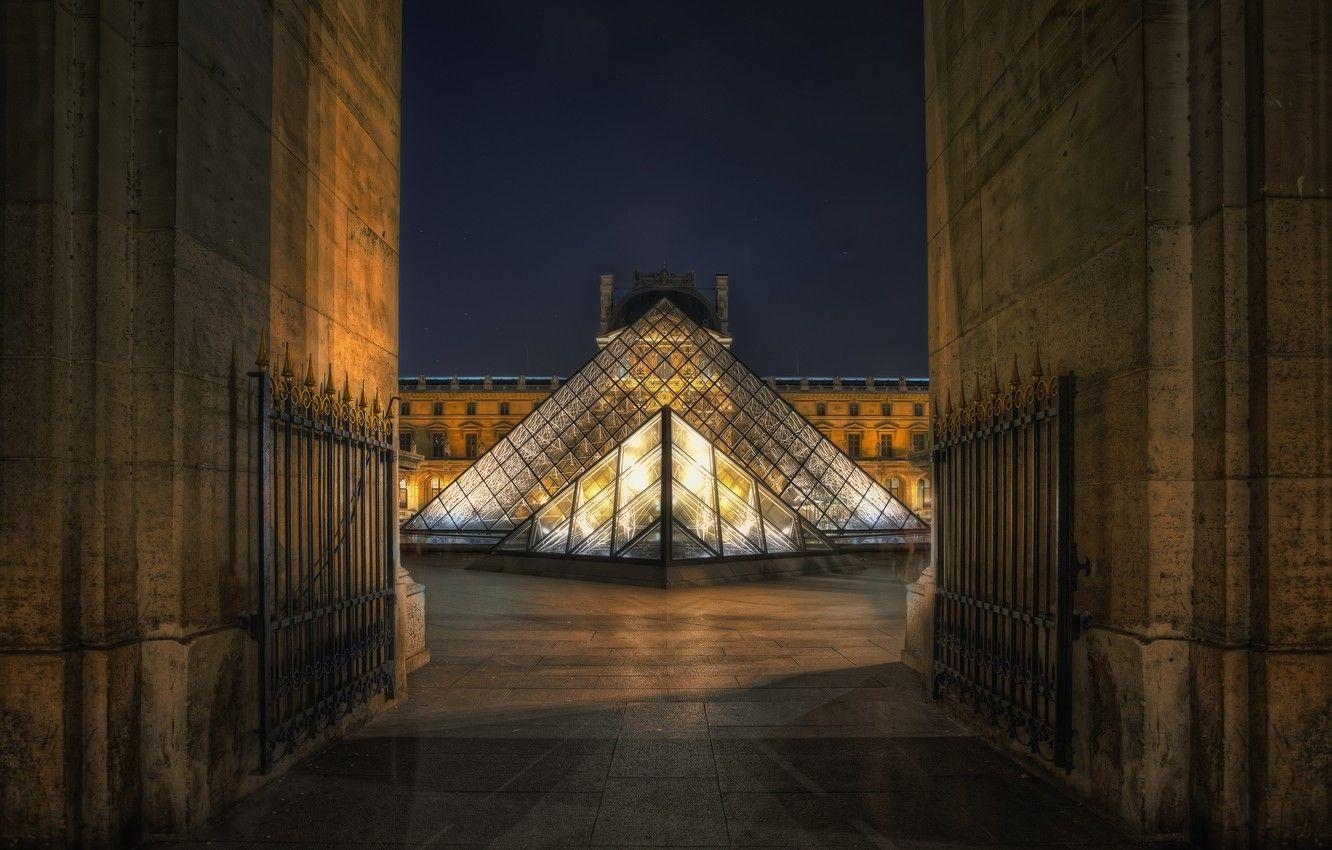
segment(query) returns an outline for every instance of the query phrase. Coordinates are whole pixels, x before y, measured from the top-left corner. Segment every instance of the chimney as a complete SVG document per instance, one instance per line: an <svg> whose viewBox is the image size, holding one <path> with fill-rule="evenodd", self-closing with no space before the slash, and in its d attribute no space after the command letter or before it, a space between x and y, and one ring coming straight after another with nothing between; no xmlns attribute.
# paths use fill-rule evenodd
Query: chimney
<svg viewBox="0 0 1332 850"><path fill-rule="evenodd" d="M729 333L729 283L727 274L715 274L715 305L720 331L724 334Z"/></svg>
<svg viewBox="0 0 1332 850"><path fill-rule="evenodd" d="M600 279L600 329L599 333L603 335L609 332L612 319L614 274L601 274Z"/></svg>

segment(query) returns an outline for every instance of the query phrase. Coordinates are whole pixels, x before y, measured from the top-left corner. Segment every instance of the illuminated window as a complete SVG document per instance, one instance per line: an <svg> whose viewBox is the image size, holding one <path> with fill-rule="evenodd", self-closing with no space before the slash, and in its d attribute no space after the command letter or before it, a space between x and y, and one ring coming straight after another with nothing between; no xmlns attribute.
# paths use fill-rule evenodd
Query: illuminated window
<svg viewBox="0 0 1332 850"><path fill-rule="evenodd" d="M858 403L849 403L848 407L848 411L849 415L854 416L858 416L860 412L859 405Z"/></svg>
<svg viewBox="0 0 1332 850"><path fill-rule="evenodd" d="M437 476L432 476L429 480L430 493L432 498L438 494L443 488L441 479Z"/></svg>
<svg viewBox="0 0 1332 850"><path fill-rule="evenodd" d="M895 497L900 499L903 483L901 478L897 476L893 476L888 483L888 492Z"/></svg>
<svg viewBox="0 0 1332 850"><path fill-rule="evenodd" d="M506 416L510 414L510 406L509 402L499 402L499 414Z"/></svg>
<svg viewBox="0 0 1332 850"><path fill-rule="evenodd" d="M847 454L853 458L859 458L861 451L861 434L847 434Z"/></svg>
<svg viewBox="0 0 1332 850"><path fill-rule="evenodd" d="M465 456L469 459L474 459L478 457L479 451L479 435L474 432L465 434Z"/></svg>
<svg viewBox="0 0 1332 850"><path fill-rule="evenodd" d="M399 411L400 415L404 416L411 415L411 403L405 401L400 403Z"/></svg>
<svg viewBox="0 0 1332 850"><path fill-rule="evenodd" d="M414 434L410 431L402 431L399 436L399 446L401 451L406 452L410 452L414 451Z"/></svg>
<svg viewBox="0 0 1332 850"><path fill-rule="evenodd" d="M466 415L475 415L477 411L477 406L475 402L466 402Z"/></svg>
<svg viewBox="0 0 1332 850"><path fill-rule="evenodd" d="M926 434L922 432L917 432L912 434L912 447L913 451L924 451L926 448Z"/></svg>
<svg viewBox="0 0 1332 850"><path fill-rule="evenodd" d="M442 402L435 402L432 406L432 415L439 416L443 415L444 410L444 406Z"/></svg>
<svg viewBox="0 0 1332 850"><path fill-rule="evenodd" d="M913 415L918 417L924 415L924 407L923 403L914 403L913 406Z"/></svg>
<svg viewBox="0 0 1332 850"><path fill-rule="evenodd" d="M433 433L431 436L431 457L437 459L444 458L446 453L446 438L444 434L440 433Z"/></svg>
<svg viewBox="0 0 1332 850"><path fill-rule="evenodd" d="M916 489L916 505L919 509L925 507L927 498L928 488L927 482L924 478L918 481Z"/></svg>
<svg viewBox="0 0 1332 850"><path fill-rule="evenodd" d="M881 433L879 436L879 454L880 458L891 458L892 454L892 445L893 435L890 433Z"/></svg>
<svg viewBox="0 0 1332 850"><path fill-rule="evenodd" d="M891 403L881 403L881 415L886 416L892 416L892 407Z"/></svg>
<svg viewBox="0 0 1332 850"><path fill-rule="evenodd" d="M408 508L408 483L405 477L400 479L398 488L399 492L398 507L404 510Z"/></svg>
<svg viewBox="0 0 1332 850"><path fill-rule="evenodd" d="M825 403L820 402L815 405L815 414L818 416L827 416L827 408Z"/></svg>

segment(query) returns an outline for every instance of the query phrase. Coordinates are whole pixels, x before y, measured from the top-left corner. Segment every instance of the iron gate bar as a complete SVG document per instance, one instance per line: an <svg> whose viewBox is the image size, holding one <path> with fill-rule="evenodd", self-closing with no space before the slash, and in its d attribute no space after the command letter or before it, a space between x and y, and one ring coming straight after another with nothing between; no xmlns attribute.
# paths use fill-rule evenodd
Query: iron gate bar
<svg viewBox="0 0 1332 850"><path fill-rule="evenodd" d="M256 540L258 548L257 611L242 617L258 644L260 770L268 773L276 759L329 727L380 692L394 696L394 568L396 444L391 410L381 410L378 399L368 406L364 394L354 403L345 378L340 400L333 386L332 369L317 390L311 365L299 384L288 366L277 377L270 374L264 348L251 375L257 381L257 507Z"/></svg>
<svg viewBox="0 0 1332 850"><path fill-rule="evenodd" d="M1072 592L1078 570L1087 566L1077 560L1072 540L1073 375L1045 378L1038 367L1030 383L1021 383L1015 368L1006 391L996 383L988 394L977 385L974 401L959 408L935 413L933 457L936 486L937 580L933 692L952 696L1056 764L1068 767L1071 734L1071 646L1086 618L1072 611Z"/></svg>

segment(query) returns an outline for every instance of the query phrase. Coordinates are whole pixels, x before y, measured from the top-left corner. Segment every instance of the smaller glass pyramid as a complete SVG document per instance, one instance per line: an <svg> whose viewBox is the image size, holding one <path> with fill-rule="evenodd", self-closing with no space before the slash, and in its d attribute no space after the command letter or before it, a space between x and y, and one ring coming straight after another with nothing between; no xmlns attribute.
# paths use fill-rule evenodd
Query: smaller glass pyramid
<svg viewBox="0 0 1332 850"><path fill-rule="evenodd" d="M554 496L495 547L496 552L658 562L830 552L833 548L824 536L749 473L668 408L664 408Z"/></svg>

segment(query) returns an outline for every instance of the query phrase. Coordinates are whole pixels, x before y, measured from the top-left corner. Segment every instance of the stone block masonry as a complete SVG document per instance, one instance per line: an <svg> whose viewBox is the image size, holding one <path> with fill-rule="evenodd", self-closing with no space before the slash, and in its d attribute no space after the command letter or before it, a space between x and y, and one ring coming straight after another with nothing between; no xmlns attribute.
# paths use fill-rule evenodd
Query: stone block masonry
<svg viewBox="0 0 1332 850"><path fill-rule="evenodd" d="M931 387L937 398L1041 349L1056 370L1078 375L1074 539L1095 568L1079 585L1075 607L1091 611L1094 627L1075 647L1075 769L1064 779L1139 835L1183 837L1213 847L1310 846L1329 840L1332 673L1332 539L1326 524L1332 497L1332 434L1326 413L1332 382L1328 126L1332 8L1324 2L949 2L926 2L926 91ZM928 617L917 610L906 657L928 663ZM917 598L929 604L928 573Z"/></svg>
<svg viewBox="0 0 1332 850"><path fill-rule="evenodd" d="M253 384L246 376L263 334L302 365L308 357L386 399L394 393L397 367L397 288L401 10L397 0L81 3L49 1L4 4L3 289L0 316L0 843L83 846L129 844L193 827L257 784L255 648L237 625L253 594Z"/></svg>

